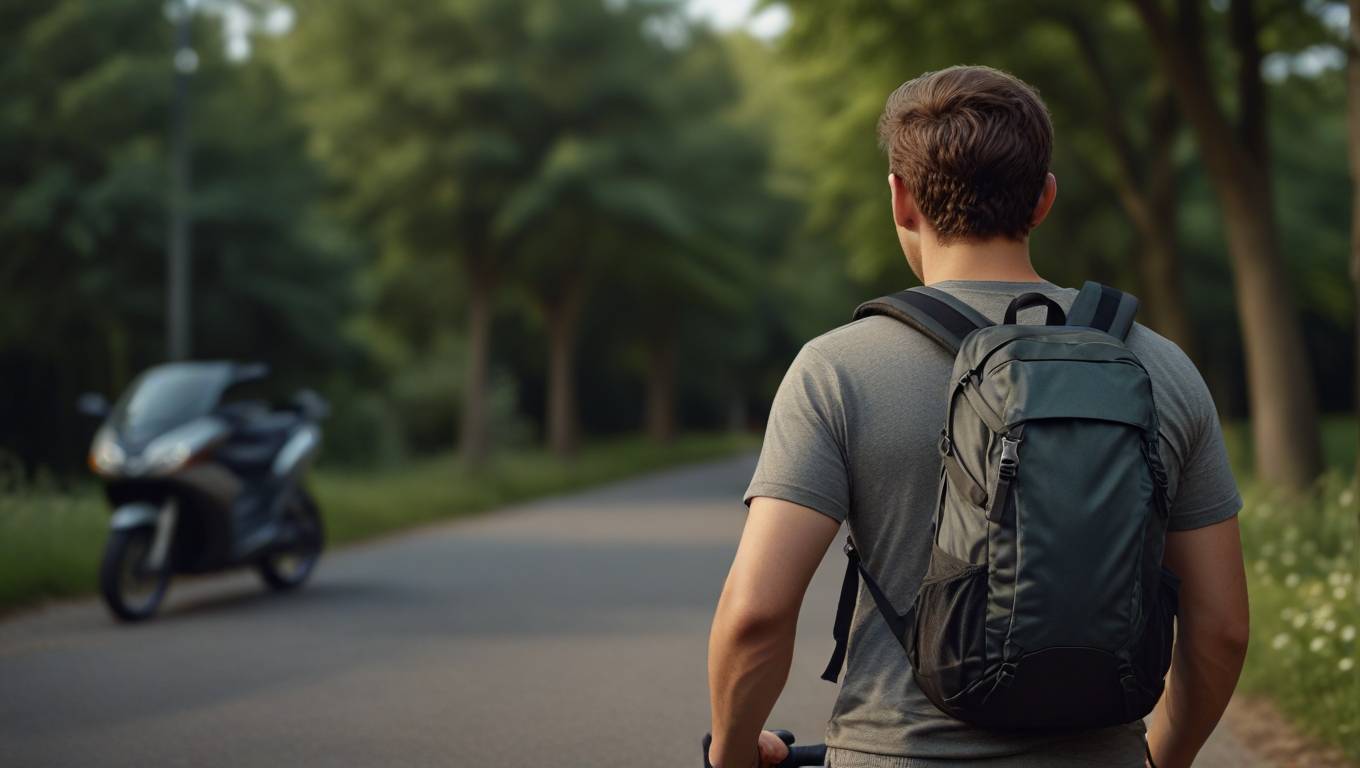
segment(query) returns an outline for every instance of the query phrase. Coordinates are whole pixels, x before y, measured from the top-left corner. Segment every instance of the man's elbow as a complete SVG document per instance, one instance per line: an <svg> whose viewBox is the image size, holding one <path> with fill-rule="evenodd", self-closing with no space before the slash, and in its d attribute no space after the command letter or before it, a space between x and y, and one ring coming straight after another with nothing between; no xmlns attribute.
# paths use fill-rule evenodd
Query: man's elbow
<svg viewBox="0 0 1360 768"><path fill-rule="evenodd" d="M797 608L790 609L779 605L745 603L726 606L718 626L731 642L741 645L751 645L762 644L790 633L796 625L797 617Z"/></svg>
<svg viewBox="0 0 1360 768"><path fill-rule="evenodd" d="M1244 616L1239 619L1223 622L1220 626L1218 633L1218 641L1224 653L1236 659L1245 659L1250 638L1250 627L1248 618Z"/></svg>
<svg viewBox="0 0 1360 768"><path fill-rule="evenodd" d="M1245 659L1250 637L1249 619L1245 616L1220 619L1195 627L1194 632L1188 632L1188 640L1196 646L1201 654L1221 661L1239 663Z"/></svg>

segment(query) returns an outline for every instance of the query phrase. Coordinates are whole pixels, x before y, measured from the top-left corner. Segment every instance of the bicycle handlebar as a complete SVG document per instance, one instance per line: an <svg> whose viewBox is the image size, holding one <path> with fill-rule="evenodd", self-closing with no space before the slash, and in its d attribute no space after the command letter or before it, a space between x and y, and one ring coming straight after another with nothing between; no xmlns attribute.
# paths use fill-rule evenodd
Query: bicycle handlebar
<svg viewBox="0 0 1360 768"><path fill-rule="evenodd" d="M776 768L803 768L824 766L826 758L826 745L793 746L796 739L791 732L784 730L775 730L774 732L789 748L789 754L784 761L777 764ZM702 742L704 768L712 768L707 757L712 740L711 734L706 734Z"/></svg>

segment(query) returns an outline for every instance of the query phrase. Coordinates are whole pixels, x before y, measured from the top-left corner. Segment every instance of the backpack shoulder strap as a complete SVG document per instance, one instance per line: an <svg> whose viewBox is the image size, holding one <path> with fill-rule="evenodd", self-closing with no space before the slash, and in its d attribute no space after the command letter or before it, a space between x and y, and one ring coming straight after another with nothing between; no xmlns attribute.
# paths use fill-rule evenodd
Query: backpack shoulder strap
<svg viewBox="0 0 1360 768"><path fill-rule="evenodd" d="M865 302L856 309L853 316L855 320L874 315L883 315L899 321L919 331L953 354L957 354L964 338L974 330L993 325L987 318L968 305L943 291L925 286L920 286Z"/></svg>
<svg viewBox="0 0 1360 768"><path fill-rule="evenodd" d="M1124 340L1132 327L1139 303L1135 296L1093 281L1086 281L1067 314L1067 325L1091 327Z"/></svg>

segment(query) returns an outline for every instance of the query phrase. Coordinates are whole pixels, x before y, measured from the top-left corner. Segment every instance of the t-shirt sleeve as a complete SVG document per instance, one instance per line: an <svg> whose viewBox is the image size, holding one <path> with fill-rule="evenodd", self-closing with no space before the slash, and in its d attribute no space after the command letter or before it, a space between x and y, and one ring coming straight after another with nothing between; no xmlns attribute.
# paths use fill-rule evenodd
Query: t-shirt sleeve
<svg viewBox="0 0 1360 768"><path fill-rule="evenodd" d="M774 398L757 468L744 496L747 506L757 496L778 498L813 509L838 521L846 520L850 505L849 479L846 458L844 405L836 371L827 359L812 346L804 346L789 368Z"/></svg>
<svg viewBox="0 0 1360 768"><path fill-rule="evenodd" d="M1168 530L1181 531L1205 527L1230 518L1238 513L1243 504L1229 461L1221 427L1211 395L1198 371L1186 361L1190 370L1187 410L1193 421L1188 432L1192 436L1172 499Z"/></svg>

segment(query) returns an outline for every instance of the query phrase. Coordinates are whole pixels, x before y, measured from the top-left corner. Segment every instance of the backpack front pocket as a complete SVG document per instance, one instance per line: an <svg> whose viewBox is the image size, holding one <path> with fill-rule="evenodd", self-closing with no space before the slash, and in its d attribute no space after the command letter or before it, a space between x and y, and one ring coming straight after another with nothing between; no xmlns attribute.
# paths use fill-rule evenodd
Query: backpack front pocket
<svg viewBox="0 0 1360 768"><path fill-rule="evenodd" d="M969 563L936 546L933 550L926 576L917 594L913 665L918 685L937 706L961 691L968 683L981 675L985 667L984 631L987 596L987 566Z"/></svg>

